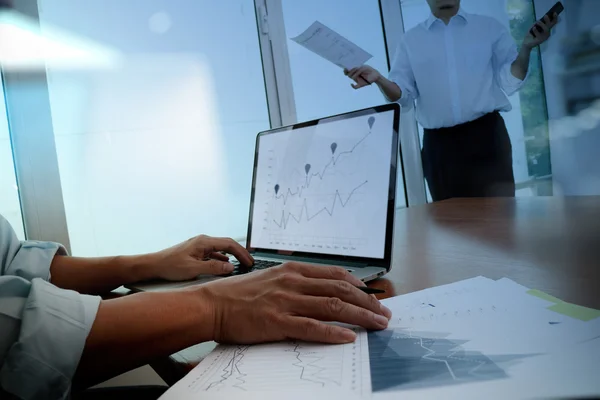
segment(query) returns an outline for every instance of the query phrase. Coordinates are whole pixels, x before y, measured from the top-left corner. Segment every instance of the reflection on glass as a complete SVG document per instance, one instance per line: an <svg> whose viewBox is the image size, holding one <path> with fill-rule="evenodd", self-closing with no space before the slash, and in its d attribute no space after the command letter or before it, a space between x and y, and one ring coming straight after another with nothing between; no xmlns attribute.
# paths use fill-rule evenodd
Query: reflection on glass
<svg viewBox="0 0 600 400"><path fill-rule="evenodd" d="M64 30L51 26L46 26L43 32L40 32L39 25L36 21L18 11L0 6L0 61L4 70L32 71L43 70L47 62L66 69L97 67L114 65L118 59L118 54L112 49L81 37L76 36Z"/></svg>

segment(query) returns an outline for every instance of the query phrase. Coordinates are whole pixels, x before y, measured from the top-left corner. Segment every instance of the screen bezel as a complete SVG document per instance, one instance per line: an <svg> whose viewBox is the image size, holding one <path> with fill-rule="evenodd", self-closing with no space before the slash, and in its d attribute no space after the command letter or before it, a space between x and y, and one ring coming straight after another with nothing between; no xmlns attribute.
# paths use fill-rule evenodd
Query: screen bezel
<svg viewBox="0 0 600 400"><path fill-rule="evenodd" d="M263 253L267 255L278 255L288 257L298 257L307 259L326 260L356 264L363 264L382 267L391 270L394 224L396 201L397 175L399 166L403 179L403 190L407 206L408 200L400 140L399 139L400 106L396 103L382 105L345 113L260 132L256 138L251 194L247 238L246 244L248 252L255 253ZM394 111L392 139L389 189L386 222L386 229L383 258L374 258L294 251L259 248L251 247L252 239L253 214L255 197L260 138L267 135L300 129L321 124L370 115L374 115Z"/></svg>

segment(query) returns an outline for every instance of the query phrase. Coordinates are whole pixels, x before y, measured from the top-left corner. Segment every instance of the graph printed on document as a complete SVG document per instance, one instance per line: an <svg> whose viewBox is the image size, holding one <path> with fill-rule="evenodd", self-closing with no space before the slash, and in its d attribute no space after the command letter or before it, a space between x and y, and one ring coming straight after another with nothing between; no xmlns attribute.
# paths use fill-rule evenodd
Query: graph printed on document
<svg viewBox="0 0 600 400"><path fill-rule="evenodd" d="M359 394L371 392L368 365L368 349L366 333L357 331L358 337L354 343L339 345L321 345L294 341L254 346L220 346L198 366L204 370L189 385L194 392L245 392L275 391L284 389L313 391L323 389L343 389Z"/></svg>

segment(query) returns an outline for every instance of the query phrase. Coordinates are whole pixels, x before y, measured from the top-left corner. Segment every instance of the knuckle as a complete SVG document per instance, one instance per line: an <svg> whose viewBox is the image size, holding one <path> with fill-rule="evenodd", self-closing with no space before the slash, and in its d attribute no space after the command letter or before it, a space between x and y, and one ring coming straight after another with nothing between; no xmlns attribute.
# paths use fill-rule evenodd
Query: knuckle
<svg viewBox="0 0 600 400"><path fill-rule="evenodd" d="M381 304L379 300L378 300L373 296L370 295L368 296L369 300L369 305L371 310L377 310L381 309Z"/></svg>
<svg viewBox="0 0 600 400"><path fill-rule="evenodd" d="M283 267L289 270L297 270L299 266L300 265L296 262L288 262L283 265Z"/></svg>
<svg viewBox="0 0 600 400"><path fill-rule="evenodd" d="M274 297L278 304L279 303L288 303L293 302L294 299L292 294L289 291L285 290L279 290L274 293Z"/></svg>
<svg viewBox="0 0 600 400"><path fill-rule="evenodd" d="M329 271L331 278L338 280L344 280L347 276L348 272L343 268L339 267L329 267Z"/></svg>
<svg viewBox="0 0 600 400"><path fill-rule="evenodd" d="M321 326L321 324L317 321L313 319L307 319L302 325L302 330L305 335L309 337L313 335L314 333L318 331Z"/></svg>
<svg viewBox="0 0 600 400"><path fill-rule="evenodd" d="M293 286L298 283L298 277L293 273L288 272L284 272L278 277L279 281L282 286L287 287Z"/></svg>
<svg viewBox="0 0 600 400"><path fill-rule="evenodd" d="M358 308L356 312L357 312L357 316L360 320L369 321L374 321L373 314L372 312L362 308Z"/></svg>
<svg viewBox="0 0 600 400"><path fill-rule="evenodd" d="M345 304L343 301L336 297L331 297L326 300L326 306L330 313L336 315L336 314L340 314L345 308Z"/></svg>
<svg viewBox="0 0 600 400"><path fill-rule="evenodd" d="M282 270L286 271L290 273L297 273L301 272L302 268L303 268L302 265L296 262L290 262L282 265Z"/></svg>
<svg viewBox="0 0 600 400"><path fill-rule="evenodd" d="M339 294L344 296L348 296L352 294L354 290L354 288L352 285L345 281L338 281L340 282L336 282L337 290Z"/></svg>
<svg viewBox="0 0 600 400"><path fill-rule="evenodd" d="M278 326L282 323L282 319L281 315L276 312L268 312L265 317L266 322L270 325L273 326Z"/></svg>
<svg viewBox="0 0 600 400"><path fill-rule="evenodd" d="M329 339L334 337L335 335L335 328L331 325L325 325L323 329L323 334L326 339Z"/></svg>

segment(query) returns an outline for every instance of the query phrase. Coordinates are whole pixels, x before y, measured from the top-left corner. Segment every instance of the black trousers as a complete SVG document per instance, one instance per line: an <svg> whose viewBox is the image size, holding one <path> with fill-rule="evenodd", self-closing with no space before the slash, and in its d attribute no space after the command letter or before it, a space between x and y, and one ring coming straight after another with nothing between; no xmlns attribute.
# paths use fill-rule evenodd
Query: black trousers
<svg viewBox="0 0 600 400"><path fill-rule="evenodd" d="M431 194L434 202L457 197L515 197L515 185L512 164L512 148L509 136L502 116L497 111L485 115L479 119L449 128L433 129L425 129L423 144L422 157L424 173Z"/></svg>

